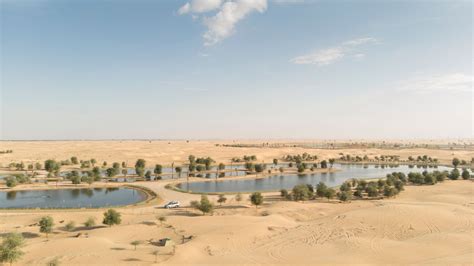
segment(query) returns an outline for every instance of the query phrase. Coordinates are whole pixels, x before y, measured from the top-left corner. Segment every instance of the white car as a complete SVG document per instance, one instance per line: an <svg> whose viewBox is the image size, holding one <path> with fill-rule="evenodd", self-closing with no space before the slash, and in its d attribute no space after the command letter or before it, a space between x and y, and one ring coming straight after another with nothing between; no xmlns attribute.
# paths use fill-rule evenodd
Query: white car
<svg viewBox="0 0 474 266"><path fill-rule="evenodd" d="M179 208L180 206L180 202L178 201L172 201L168 202L165 206L164 204L164 208L168 209L173 208Z"/></svg>

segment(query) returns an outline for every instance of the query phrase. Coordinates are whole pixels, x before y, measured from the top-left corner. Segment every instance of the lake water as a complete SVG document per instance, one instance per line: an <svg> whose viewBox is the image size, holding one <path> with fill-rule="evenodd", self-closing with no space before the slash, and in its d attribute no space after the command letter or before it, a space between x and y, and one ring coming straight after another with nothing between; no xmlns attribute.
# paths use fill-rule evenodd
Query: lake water
<svg viewBox="0 0 474 266"><path fill-rule="evenodd" d="M122 188L91 188L69 189L45 190L13 191L0 191L0 208L87 208L91 208L119 206L127 205L137 203L146 199L147 197L145 193L137 189L120 187Z"/></svg>
<svg viewBox="0 0 474 266"><path fill-rule="evenodd" d="M363 179L381 178L392 172L402 172L406 174L410 172L418 172L440 170L438 171L451 170L451 168L440 166L436 168L421 168L415 167L411 168L406 165L402 165L394 167L387 166L383 167L375 165L333 165L342 171L331 173L312 173L308 172L302 175L290 174L278 174L256 179L228 180L200 182L193 182L189 183L189 190L193 192L204 193L227 192L243 192L266 191L277 191L281 189L291 189L298 184L311 184L315 185L322 182L331 187L340 185L345 181L352 178ZM188 183L182 183L177 186L184 190L188 190Z"/></svg>

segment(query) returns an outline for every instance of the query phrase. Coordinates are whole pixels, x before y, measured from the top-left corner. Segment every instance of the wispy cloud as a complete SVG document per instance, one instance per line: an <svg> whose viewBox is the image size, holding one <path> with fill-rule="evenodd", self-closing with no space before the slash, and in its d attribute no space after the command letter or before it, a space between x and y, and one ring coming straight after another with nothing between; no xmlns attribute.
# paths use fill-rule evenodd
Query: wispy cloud
<svg viewBox="0 0 474 266"><path fill-rule="evenodd" d="M222 3L222 0L193 0L189 2L188 2L184 5L178 10L178 14L183 15L183 14L192 13L202 13L211 11L216 9L220 7Z"/></svg>
<svg viewBox="0 0 474 266"><path fill-rule="evenodd" d="M322 66L328 65L336 62L342 59L348 55L352 55L360 60L366 55L361 53L356 53L356 47L369 44L374 44L379 43L377 39L370 37L365 37L346 41L340 44L329 48L317 50L308 54L296 57L291 59L290 62L297 64L312 64Z"/></svg>
<svg viewBox="0 0 474 266"><path fill-rule="evenodd" d="M416 93L422 93L445 92L472 92L473 90L474 76L461 73L450 73L450 74L423 76L416 77L406 81L401 82L398 86L398 90L415 92Z"/></svg>
<svg viewBox="0 0 474 266"><path fill-rule="evenodd" d="M252 12L257 12L262 13L266 11L267 7L267 0L236 0L232 1L212 0L192 0L181 7L178 11L180 15L191 13L194 17L201 13L205 13L216 10L218 11L212 15L203 15L202 20L203 24L207 27L207 31L203 35L204 41L204 45L209 46L214 45L231 36L235 31L236 24Z"/></svg>

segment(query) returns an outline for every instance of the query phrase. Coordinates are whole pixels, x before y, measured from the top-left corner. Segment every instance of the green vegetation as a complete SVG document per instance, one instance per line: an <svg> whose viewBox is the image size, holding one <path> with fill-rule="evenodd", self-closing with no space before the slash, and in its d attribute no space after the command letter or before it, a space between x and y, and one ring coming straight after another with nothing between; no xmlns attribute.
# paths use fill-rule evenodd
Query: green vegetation
<svg viewBox="0 0 474 266"><path fill-rule="evenodd" d="M73 221L71 221L65 225L66 232L67 231L73 231L75 228L75 222Z"/></svg>
<svg viewBox="0 0 474 266"><path fill-rule="evenodd" d="M135 170L137 175L141 177L143 177L145 173L146 161L143 159L138 159L135 165Z"/></svg>
<svg viewBox="0 0 474 266"><path fill-rule="evenodd" d="M84 222L84 226L87 228L90 228L96 225L95 219L94 217L90 217Z"/></svg>
<svg viewBox="0 0 474 266"><path fill-rule="evenodd" d="M105 212L104 213L103 224L108 225L109 227L113 225L119 225L121 222L121 214L114 210L115 209L110 209Z"/></svg>
<svg viewBox="0 0 474 266"><path fill-rule="evenodd" d="M19 260L24 254L24 253L21 249L24 245L24 239L22 235L18 233L10 233L5 236L1 245L0 246L0 262L5 263L9 263L10 265L15 262Z"/></svg>
<svg viewBox="0 0 474 266"><path fill-rule="evenodd" d="M39 222L40 231L41 233L45 233L47 238L48 238L49 233L51 233L53 229L54 223L54 222L53 218L49 216L44 216L46 217L42 217Z"/></svg>
<svg viewBox="0 0 474 266"><path fill-rule="evenodd" d="M201 211L203 214L204 215L207 213L212 213L214 206L209 200L207 196L203 195L202 195L200 201L192 201L190 206Z"/></svg>
<svg viewBox="0 0 474 266"><path fill-rule="evenodd" d="M250 195L250 200L252 204L256 206L257 209L258 207L258 206L263 204L263 199L264 201L263 197L260 192L255 192Z"/></svg>
<svg viewBox="0 0 474 266"><path fill-rule="evenodd" d="M218 196L218 198L217 202L221 205L227 201L227 197L226 199L225 195L222 195L222 194Z"/></svg>

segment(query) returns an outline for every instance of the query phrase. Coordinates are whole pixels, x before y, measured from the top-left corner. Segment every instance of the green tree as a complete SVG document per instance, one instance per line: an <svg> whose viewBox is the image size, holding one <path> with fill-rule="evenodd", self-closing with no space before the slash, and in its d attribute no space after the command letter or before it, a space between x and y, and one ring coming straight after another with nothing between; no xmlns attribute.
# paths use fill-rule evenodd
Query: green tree
<svg viewBox="0 0 474 266"><path fill-rule="evenodd" d="M321 163L321 168L327 168L327 162L328 161L325 160L321 161L320 165Z"/></svg>
<svg viewBox="0 0 474 266"><path fill-rule="evenodd" d="M264 200L262 194L259 192L255 192L250 195L250 200L252 204L256 206L257 209L259 205L262 205Z"/></svg>
<svg viewBox="0 0 474 266"><path fill-rule="evenodd" d="M333 198L335 196L336 192L334 189L330 188L328 188L327 190L326 188L325 194L324 196L329 200Z"/></svg>
<svg viewBox="0 0 474 266"><path fill-rule="evenodd" d="M79 164L78 159L76 156L74 156L70 158L72 164L76 165Z"/></svg>
<svg viewBox="0 0 474 266"><path fill-rule="evenodd" d="M61 165L54 160L48 159L50 160L46 160L44 164L45 168L45 170L51 174L52 173L59 171Z"/></svg>
<svg viewBox="0 0 474 266"><path fill-rule="evenodd" d="M93 167L95 167L96 162L97 163L96 159L92 158L94 159L90 159L90 161Z"/></svg>
<svg viewBox="0 0 474 266"><path fill-rule="evenodd" d="M145 173L145 171L146 161L143 159L138 159L135 165L135 170L137 175L141 177L143 177Z"/></svg>
<svg viewBox="0 0 474 266"><path fill-rule="evenodd" d="M191 206L201 211L203 214L204 215L213 211L214 207L214 206L209 200L207 196L203 195L202 194L200 202L196 201L191 202Z"/></svg>
<svg viewBox="0 0 474 266"><path fill-rule="evenodd" d="M176 169L175 170L178 175L178 178L181 178L182 168L183 167L178 166L174 168Z"/></svg>
<svg viewBox="0 0 474 266"><path fill-rule="evenodd" d="M453 180L457 180L459 178L460 174L459 170L456 168L452 170L449 176L450 179Z"/></svg>
<svg viewBox="0 0 474 266"><path fill-rule="evenodd" d="M48 238L49 233L51 233L54 225L54 221L52 217L48 216L44 216L46 217L42 217L39 222L40 231L41 233L45 233L47 238Z"/></svg>
<svg viewBox="0 0 474 266"><path fill-rule="evenodd" d="M217 202L221 205L223 204L221 203L225 203L227 199L225 196L226 195L222 195L222 194L218 196L218 198Z"/></svg>
<svg viewBox="0 0 474 266"><path fill-rule="evenodd" d="M162 165L158 164L156 164L154 169L154 173L156 176L157 177L162 174L162 167L163 169Z"/></svg>
<svg viewBox="0 0 474 266"><path fill-rule="evenodd" d="M276 167L278 164L278 159L274 158L273 161L273 163Z"/></svg>
<svg viewBox="0 0 474 266"><path fill-rule="evenodd" d="M152 172L149 170L147 170L145 174L145 177L147 180L151 180Z"/></svg>
<svg viewBox="0 0 474 266"><path fill-rule="evenodd" d="M289 193L288 192L286 189L281 189L280 192L281 197L283 198L287 198Z"/></svg>
<svg viewBox="0 0 474 266"><path fill-rule="evenodd" d="M340 191L337 195L339 200L345 202L345 201L349 201L353 198L352 197L351 191Z"/></svg>
<svg viewBox="0 0 474 266"><path fill-rule="evenodd" d="M19 260L24 254L24 253L21 249L24 245L24 239L21 234L17 233L10 233L5 236L1 245L0 246L0 262L4 263L8 263L11 265L15 262Z"/></svg>
<svg viewBox="0 0 474 266"><path fill-rule="evenodd" d="M16 186L18 182L17 183L17 178L14 176L8 176L5 180L7 187L11 188Z"/></svg>
<svg viewBox="0 0 474 266"><path fill-rule="evenodd" d="M104 215L103 224L110 226L109 227L113 225L117 225L121 223L121 214L115 210L114 209L110 209L105 212L104 211Z"/></svg>
<svg viewBox="0 0 474 266"><path fill-rule="evenodd" d="M463 175L461 175L464 180L466 180L470 178L470 174L468 170L467 169L463 169L462 174Z"/></svg>
<svg viewBox="0 0 474 266"><path fill-rule="evenodd" d="M320 181L316 187L316 195L319 197L324 197L325 195L326 190L328 189L326 185L324 184L326 183L321 182Z"/></svg>
<svg viewBox="0 0 474 266"><path fill-rule="evenodd" d="M332 168L334 164L335 160L336 159L332 158L328 160L330 165L330 168Z"/></svg>
<svg viewBox="0 0 474 266"><path fill-rule="evenodd" d="M456 169L457 167L460 163L460 160L457 158L453 158L452 163L452 164Z"/></svg>
<svg viewBox="0 0 474 266"><path fill-rule="evenodd" d="M293 199L296 201L304 201L309 199L312 197L312 193L309 189L307 185L303 184L299 184L301 185L296 185L292 190Z"/></svg>

